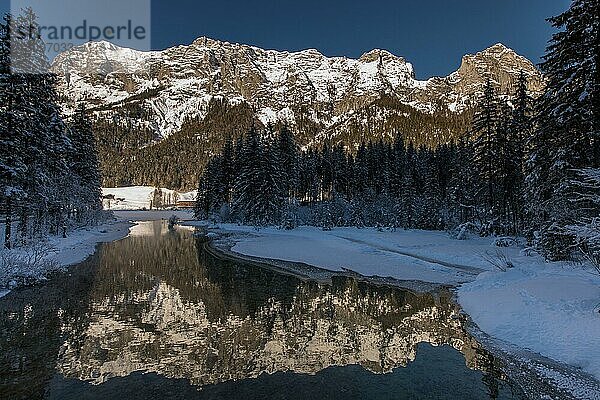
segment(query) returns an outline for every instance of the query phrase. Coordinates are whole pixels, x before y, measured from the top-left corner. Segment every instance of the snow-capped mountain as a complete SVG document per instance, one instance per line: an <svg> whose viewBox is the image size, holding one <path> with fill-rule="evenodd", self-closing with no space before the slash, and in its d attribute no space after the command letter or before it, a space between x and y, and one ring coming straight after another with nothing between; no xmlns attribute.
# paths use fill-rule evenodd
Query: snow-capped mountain
<svg viewBox="0 0 600 400"><path fill-rule="evenodd" d="M263 124L282 120L294 126L300 112L323 131L352 119L354 112L384 96L428 114L438 111L460 112L470 105L488 77L497 82L501 93L510 93L516 78L521 70L528 74L531 91L536 92L542 88L542 76L531 62L499 43L477 54L464 56L458 70L446 77L436 77L425 81L417 80L412 65L403 58L379 49L369 51L357 59L342 57L327 57L313 49L295 52L269 50L201 37L190 45L173 47L162 51L144 52L118 47L108 42L91 42L60 54L53 63L53 70L61 76L61 89L70 104L81 101L101 112L111 114L130 104L140 105L146 112L142 119L162 138L179 130L186 118L206 116L210 99L222 98L233 104L248 103Z"/></svg>
<svg viewBox="0 0 600 400"><path fill-rule="evenodd" d="M169 187L188 191L197 187L197 175L210 157L220 150L226 136L238 137L252 126L285 123L295 132L300 145L307 147L327 141L356 149L361 141L385 139L397 134L416 144L433 146L450 141L466 131L471 121L473 105L488 78L494 80L501 95L512 95L520 70L527 74L530 89L534 95L542 90L543 77L530 61L499 43L477 54L464 56L458 70L446 77L437 77L424 81L416 79L412 65L403 58L377 48L356 59L341 57L327 57L315 50L292 52L266 50L251 46L224 42L203 37L186 46L178 46L161 51L143 52L119 47L107 42L91 42L58 55L51 68L60 76L60 89L67 114L80 102L97 115L95 127L104 185L109 187L139 185Z"/></svg>

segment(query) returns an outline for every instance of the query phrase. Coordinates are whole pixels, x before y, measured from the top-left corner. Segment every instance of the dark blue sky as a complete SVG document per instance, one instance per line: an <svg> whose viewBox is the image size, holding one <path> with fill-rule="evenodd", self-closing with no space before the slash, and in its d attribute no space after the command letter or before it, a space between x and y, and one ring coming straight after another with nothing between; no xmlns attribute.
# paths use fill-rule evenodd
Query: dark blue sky
<svg viewBox="0 0 600 400"><path fill-rule="evenodd" d="M413 64L418 78L449 74L458 67L462 55L479 51L497 42L501 42L538 63L553 30L544 19L562 12L569 6L570 0L376 0L368 1L346 0L306 0L302 1L250 0L152 0L152 45L156 50L179 44L187 44L197 37L205 35L217 39L250 44L265 48L291 51L314 48L329 56L346 56L354 58L373 48L382 48L404 57ZM8 10L8 0L1 0L1 11Z"/></svg>
<svg viewBox="0 0 600 400"><path fill-rule="evenodd" d="M180 43L189 43L196 37L204 35L214 38L281 50L299 50L314 47L326 55L356 57L373 48L382 48L404 57L413 64L418 78L449 74L458 67L462 55L481 50L497 42L501 42L538 63L553 30L544 19L568 9L570 0L378 0L368 1L346 0L315 0L293 1L260 0L214 1L175 0L171 1L153 0L153 47L163 48Z"/></svg>

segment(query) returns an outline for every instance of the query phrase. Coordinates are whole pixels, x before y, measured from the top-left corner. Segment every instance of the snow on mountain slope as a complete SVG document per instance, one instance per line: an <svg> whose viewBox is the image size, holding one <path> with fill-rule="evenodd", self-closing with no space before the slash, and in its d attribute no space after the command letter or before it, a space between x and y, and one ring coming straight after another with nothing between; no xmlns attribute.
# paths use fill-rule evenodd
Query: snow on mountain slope
<svg viewBox="0 0 600 400"><path fill-rule="evenodd" d="M385 94L419 110L430 113L441 108L457 113L473 102L488 76L497 82L502 93L509 93L521 69L529 76L531 91L539 91L543 85L541 75L531 62L502 45L497 44L479 53L463 57L460 68L449 76L420 81L416 79L412 65L403 58L379 49L369 51L357 59L342 57L327 57L313 49L294 52L269 50L202 37L189 44L160 51L144 52L119 47L107 42L91 42L62 53L54 60L53 69L61 78L61 90L67 97L66 109L81 101L100 113L121 113L124 106L138 106L145 111L139 119L164 137L180 129L186 118L205 117L211 98L224 98L231 103L247 102L256 111L256 115L264 124L282 119L293 126L301 114L324 128L352 117L354 111Z"/></svg>

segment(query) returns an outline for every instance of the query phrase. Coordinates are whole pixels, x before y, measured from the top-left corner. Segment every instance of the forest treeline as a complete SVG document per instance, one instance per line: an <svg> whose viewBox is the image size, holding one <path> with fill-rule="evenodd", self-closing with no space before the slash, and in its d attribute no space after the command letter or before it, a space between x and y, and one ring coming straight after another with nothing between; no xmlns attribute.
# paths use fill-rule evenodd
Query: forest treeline
<svg viewBox="0 0 600 400"><path fill-rule="evenodd" d="M68 119L63 116L56 89L57 77L50 72L43 42L34 36L19 39L19 52L12 48L16 42L10 35L18 29L27 29L26 32L37 32L36 17L30 8L17 17L6 15L0 26L0 213L4 220L4 247L8 248L36 241L50 233L55 234L63 233L76 226L92 224L102 218L100 180L97 156L91 122L84 107L79 107Z"/></svg>
<svg viewBox="0 0 600 400"><path fill-rule="evenodd" d="M220 150L226 137L238 139L254 124L257 128L264 126L256 116L256 110L246 103L231 104L224 98L214 98L208 103L205 117L191 117L186 119L178 131L164 138L159 137L147 124L140 123L139 119L147 118L148 111L139 103L125 104L109 116L100 114L94 118L93 124L97 140L104 187L134 186L138 185L164 187L185 191L196 187L198 167L206 164L211 155ZM472 111L468 109L459 114L447 111L430 114L415 109L388 95L384 95L354 112L354 122L343 126L336 125L326 128L324 124L315 122L309 117L310 111L301 107L294 111L295 121L295 138L299 145L306 146L314 141L318 135L335 137L336 142L347 144L358 143L366 138L386 138L401 133L405 141L434 148L441 143L448 143L460 136L472 118ZM389 112L389 117L377 119L377 114ZM280 130L282 123L278 123L273 127ZM356 121L366 121L363 125Z"/></svg>
<svg viewBox="0 0 600 400"><path fill-rule="evenodd" d="M521 72L512 100L498 95L493 80L487 81L469 129L455 142L432 148L405 143L401 132L396 132L393 142L363 142L356 150L326 142L319 148L300 151L293 134L287 128L259 130L254 126L239 140L228 139L220 153L210 159L200 178L196 212L197 217L259 225L278 224L289 229L300 224L316 225L328 229L334 226L370 226L433 229L472 229L483 235L525 235L533 245L549 259L564 259L577 252L597 262L600 257L600 153L598 71L599 56L597 0L575 0L569 10L549 21L560 31L553 35L541 67L547 79L545 93L535 101L528 94L526 76Z"/></svg>
<svg viewBox="0 0 600 400"><path fill-rule="evenodd" d="M474 141L468 138L432 149L426 146L416 147L399 133L393 141L362 142L357 149L349 149L341 144L332 145L326 142L322 147L301 151L293 133L285 127L276 132L271 128L261 132L254 126L240 140L227 139L220 154L210 159L200 180L197 213L199 217L216 217L222 220L258 225L282 224L289 228L301 223L323 226L377 226L397 228L444 229L467 222L476 223L488 233L504 234L522 232L524 225L525 213L522 193L524 184L524 139L532 128L531 107L532 100L527 93L525 76L521 75L515 110L500 100L489 80L473 126Z"/></svg>

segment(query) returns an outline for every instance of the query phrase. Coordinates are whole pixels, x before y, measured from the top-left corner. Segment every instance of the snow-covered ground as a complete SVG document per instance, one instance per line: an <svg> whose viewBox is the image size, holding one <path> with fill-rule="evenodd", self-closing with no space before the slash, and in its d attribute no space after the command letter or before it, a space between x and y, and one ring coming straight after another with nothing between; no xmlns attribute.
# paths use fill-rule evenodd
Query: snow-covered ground
<svg viewBox="0 0 600 400"><path fill-rule="evenodd" d="M341 228L326 231L313 227L299 227L293 230L282 230L274 228L264 228L257 231L252 227L229 224L219 224L220 230L224 232L237 233L235 243L231 250L246 255L264 258L271 258L304 263L335 271L347 269L366 276L391 277L404 280L419 280L428 282L456 284L474 280L477 273L495 268L484 259L495 256L499 248L492 245L493 240L488 238L476 238L466 241L460 241L450 238L446 232L423 231L415 230L379 231L375 229ZM518 248L501 249L512 257L520 257Z"/></svg>
<svg viewBox="0 0 600 400"><path fill-rule="evenodd" d="M180 220L189 220L192 216L191 211L183 210L174 211L170 210L162 210L160 211L114 211L115 219L106 223L97 226L81 228L68 233L66 239L59 236L50 236L47 241L36 246L21 249L17 248L9 251L0 248L0 291L0 297L5 296L10 290L5 288L17 285L20 279L36 280L43 279L46 274L52 270L78 263L93 254L98 243L109 242L125 238L130 232L134 222L167 219L175 214ZM18 268L6 267L4 260L4 255L13 260L23 260L32 259L29 255L35 252L40 254L40 260L34 264L23 267L22 263L17 262L13 265L22 265ZM3 235L4 226L0 224L0 235Z"/></svg>
<svg viewBox="0 0 600 400"><path fill-rule="evenodd" d="M291 231L268 228L261 229L221 223L216 231L233 234L235 243L231 250L245 255L304 263L336 271L349 269L367 276L388 276L404 280L420 280L439 283L462 284L458 289L459 302L477 325L486 333L500 340L536 352L553 359L578 367L600 379L600 277L593 268L562 263L546 263L540 256L524 254L519 246L496 247L493 239L474 237L462 241L450 238L445 232L405 230L379 232L373 229L339 228L328 231L310 227L301 227ZM504 272L493 265L499 259L509 260L515 266Z"/></svg>
<svg viewBox="0 0 600 400"><path fill-rule="evenodd" d="M182 221L190 221L193 217L193 212L190 210L159 210L145 211L125 210L120 211L114 211L115 217L120 220L133 222L140 221L150 221L166 219L167 220L173 215L177 216Z"/></svg>
<svg viewBox="0 0 600 400"><path fill-rule="evenodd" d="M158 188L151 186L131 186L133 187L102 188L103 196L113 195L115 199L110 199L104 198L103 205L105 209L116 210L135 210L150 209L154 207L152 203L154 191ZM164 204L176 205L178 201L187 201L185 202L195 201L197 191L185 192L179 192L165 188L160 188L163 198Z"/></svg>
<svg viewBox="0 0 600 400"><path fill-rule="evenodd" d="M483 331L494 337L580 368L600 379L600 284L600 276L590 269L554 263L544 264L534 262L503 272L497 271L482 273L475 281L462 285L458 292L459 303Z"/></svg>
<svg viewBox="0 0 600 400"><path fill-rule="evenodd" d="M49 240L50 244L58 251L50 257L55 261L62 266L72 265L82 261L89 256L94 253L97 244L100 243L110 242L121 239L127 236L132 225L122 220L116 220L94 227L84 228L68 233L67 238L57 237L51 237Z"/></svg>
<svg viewBox="0 0 600 400"><path fill-rule="evenodd" d="M46 241L37 243L28 247L9 250L2 249L2 258L0 262L0 286L0 297L9 293L4 287L17 285L19 279L36 280L43 279L46 274L52 270L80 262L95 252L96 244L117 240L127 236L131 224L121 219L116 219L96 226L81 228L68 233L67 237L57 236L50 236ZM31 262L32 258L37 258L37 262ZM4 231L4 226L0 226L0 231Z"/></svg>

